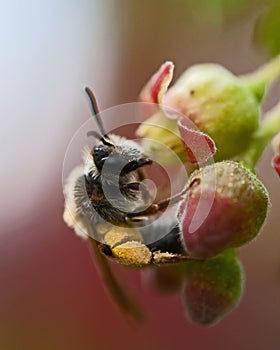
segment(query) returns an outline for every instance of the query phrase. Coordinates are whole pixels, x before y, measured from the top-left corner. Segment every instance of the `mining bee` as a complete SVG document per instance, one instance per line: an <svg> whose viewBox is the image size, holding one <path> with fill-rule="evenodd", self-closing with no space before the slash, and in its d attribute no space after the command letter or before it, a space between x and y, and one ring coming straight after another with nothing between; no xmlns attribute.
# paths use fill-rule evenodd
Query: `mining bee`
<svg viewBox="0 0 280 350"><path fill-rule="evenodd" d="M152 166L152 160L137 143L120 136L106 133L100 115L94 95L88 87L84 89L89 99L91 110L99 129L100 134L94 131L90 132L88 136L94 136L97 141L93 148L85 151L84 164L74 169L71 173L64 188L65 200L65 208L63 218L67 225L74 229L77 234L89 240L94 251L102 274L111 293L123 311L132 312L135 316L139 315L138 309L119 285L112 272L106 258L112 259L122 264L137 267L175 263L190 259L186 252L181 238L180 229L176 216L163 220L154 220L168 207L180 202L186 193L187 186L177 195L154 203L148 187L145 183L145 167ZM162 231L167 233L162 235Z"/></svg>

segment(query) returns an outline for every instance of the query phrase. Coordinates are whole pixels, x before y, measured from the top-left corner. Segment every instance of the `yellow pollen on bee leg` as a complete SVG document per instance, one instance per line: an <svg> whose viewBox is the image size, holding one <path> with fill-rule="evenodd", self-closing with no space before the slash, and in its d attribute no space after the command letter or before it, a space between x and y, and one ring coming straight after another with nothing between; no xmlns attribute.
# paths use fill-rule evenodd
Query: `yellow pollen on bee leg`
<svg viewBox="0 0 280 350"><path fill-rule="evenodd" d="M108 231L105 235L104 239L105 243L112 247L113 247L119 243L126 241L135 241L142 242L143 240L142 236L139 231L133 229L125 228L112 228L112 229Z"/></svg>
<svg viewBox="0 0 280 350"><path fill-rule="evenodd" d="M143 244L139 242L133 241L129 241L127 242L122 244L112 249L113 256L121 263L126 265L130 265L139 266L147 265L151 262L152 254L148 248Z"/></svg>
<svg viewBox="0 0 280 350"><path fill-rule="evenodd" d="M176 254L174 254L167 252L156 251L153 255L154 263L157 264L163 264L167 262L172 261L170 260L176 257Z"/></svg>

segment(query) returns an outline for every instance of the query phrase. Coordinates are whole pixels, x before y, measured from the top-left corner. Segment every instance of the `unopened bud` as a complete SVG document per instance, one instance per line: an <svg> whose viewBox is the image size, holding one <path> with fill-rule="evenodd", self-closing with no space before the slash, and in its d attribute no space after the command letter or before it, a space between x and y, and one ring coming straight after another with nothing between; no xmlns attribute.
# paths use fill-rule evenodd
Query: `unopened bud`
<svg viewBox="0 0 280 350"><path fill-rule="evenodd" d="M201 131L207 134L214 140L217 147L217 152L215 156L216 160L228 159L242 152L249 144L251 136L258 129L260 115L259 108L259 103L253 92L239 79L226 69L219 65L213 64L202 64L193 66L187 70L173 86L167 92L164 103L190 118Z"/></svg>
<svg viewBox="0 0 280 350"><path fill-rule="evenodd" d="M193 257L205 259L216 255L229 248L242 246L256 237L260 230L266 217L269 203L269 197L267 191L262 183L253 173L238 162L228 161L223 161L202 168L194 172L190 178L190 187L187 198L181 204L178 215L184 242L188 254ZM209 203L208 212L203 216L199 211L205 210L204 202ZM201 222L194 228L193 221L196 216L202 218Z"/></svg>
<svg viewBox="0 0 280 350"><path fill-rule="evenodd" d="M241 265L234 251L230 250L215 258L202 262L188 262L184 265L186 270L185 277L185 283L183 291L183 297L187 315L191 322L203 326L210 326L216 323L227 313L234 309L238 305L243 289L243 273Z"/></svg>

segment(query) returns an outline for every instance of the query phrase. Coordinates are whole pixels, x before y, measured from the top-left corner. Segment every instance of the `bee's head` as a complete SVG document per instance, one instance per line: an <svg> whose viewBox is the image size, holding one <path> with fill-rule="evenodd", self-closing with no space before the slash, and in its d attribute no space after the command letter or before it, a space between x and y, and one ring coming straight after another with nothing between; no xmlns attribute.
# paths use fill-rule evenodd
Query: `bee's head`
<svg viewBox="0 0 280 350"><path fill-rule="evenodd" d="M93 136L99 140L98 144L94 146L91 152L96 169L105 177L111 178L110 177L118 175L122 177L132 172L137 170L145 165L153 163L144 153L143 154L141 149L136 143L114 135L109 135L105 132L100 115L94 94L87 86L85 90L89 99L92 112L101 134L94 131L88 133L89 136Z"/></svg>
<svg viewBox="0 0 280 350"><path fill-rule="evenodd" d="M110 155L113 151L115 149L114 145L108 145L103 143L99 143L101 144L97 145L92 149L91 154L93 158L94 163L98 171L101 172L104 164L106 160L110 157Z"/></svg>
<svg viewBox="0 0 280 350"><path fill-rule="evenodd" d="M106 138L100 138L101 143L97 145L93 148L91 153L97 170L107 177L108 176L115 175L124 176L130 173L139 169L144 166L152 163L152 160L143 153L140 148L135 142L121 138L115 135L110 135L110 141L106 140Z"/></svg>

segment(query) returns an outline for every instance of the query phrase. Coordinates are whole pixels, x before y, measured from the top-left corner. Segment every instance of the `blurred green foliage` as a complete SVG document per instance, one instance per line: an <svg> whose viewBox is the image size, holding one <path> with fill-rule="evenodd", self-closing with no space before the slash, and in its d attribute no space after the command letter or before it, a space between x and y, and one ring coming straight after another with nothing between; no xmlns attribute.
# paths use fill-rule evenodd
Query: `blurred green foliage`
<svg viewBox="0 0 280 350"><path fill-rule="evenodd" d="M256 24L255 33L255 42L260 46L270 55L277 55L280 51L280 0L274 0L269 3L264 10Z"/></svg>
<svg viewBox="0 0 280 350"><path fill-rule="evenodd" d="M261 2L258 0L210 0L212 1L206 0L189 0L187 3L192 12L201 20L210 21L214 21L218 20L232 17L243 14L246 11L252 8L252 6L256 5Z"/></svg>
<svg viewBox="0 0 280 350"><path fill-rule="evenodd" d="M253 0L189 0L186 2L188 9L196 19L196 21L212 23L219 22L224 22L232 18L242 17L249 12L259 13L259 17L256 22L254 30L254 40L258 47L263 49L269 56L278 54L280 51L280 0L265 0L267 1Z"/></svg>

